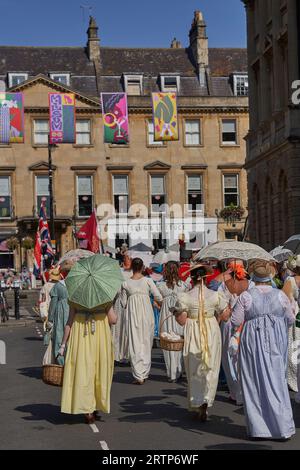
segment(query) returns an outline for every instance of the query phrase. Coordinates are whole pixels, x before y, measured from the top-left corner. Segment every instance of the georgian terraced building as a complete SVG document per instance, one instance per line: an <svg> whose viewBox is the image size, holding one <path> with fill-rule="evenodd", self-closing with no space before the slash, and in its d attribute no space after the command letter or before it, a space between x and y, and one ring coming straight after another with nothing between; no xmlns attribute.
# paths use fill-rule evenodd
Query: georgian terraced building
<svg viewBox="0 0 300 470"><path fill-rule="evenodd" d="M20 240L27 235L34 237L40 203L43 197L49 206L48 173L48 92L73 92L76 96L76 144L61 145L53 152L55 227L59 253L75 247L74 233L96 207L101 220L101 204L113 204L118 215L128 212L129 206L143 204L149 209L149 214L160 212L160 203L187 205L187 215L195 215L196 204L204 204L205 229L201 243L234 237L243 231L247 205L247 192L246 175L243 169L246 153L244 138L248 130L248 100L247 55L245 49L208 48L205 22L200 12L196 12L189 34L189 46L184 48L175 38L169 48L114 48L101 46L94 18L89 19L87 47L0 47L0 80L4 81L8 90L23 92L25 105L25 143L0 147L0 234L2 241L15 233ZM103 143L103 127L101 118L100 93L126 91L128 95L130 140L129 145L111 145ZM179 141L167 143L155 142L153 138L151 95L152 91L175 91L178 97ZM218 217L220 210L231 203L245 207L243 219L231 224ZM19 267L25 256L20 247L15 253L15 265ZM147 243L158 236L154 231ZM117 244L123 241L121 236L116 239Z"/></svg>
<svg viewBox="0 0 300 470"><path fill-rule="evenodd" d="M300 114L299 105L293 103L293 81L300 81L300 61L299 57L300 37L300 2L296 0L244 0L247 13L248 37L250 128L247 138L247 150L246 167L248 174L249 210L249 238L270 250L276 246L282 245L289 236L300 233Z"/></svg>

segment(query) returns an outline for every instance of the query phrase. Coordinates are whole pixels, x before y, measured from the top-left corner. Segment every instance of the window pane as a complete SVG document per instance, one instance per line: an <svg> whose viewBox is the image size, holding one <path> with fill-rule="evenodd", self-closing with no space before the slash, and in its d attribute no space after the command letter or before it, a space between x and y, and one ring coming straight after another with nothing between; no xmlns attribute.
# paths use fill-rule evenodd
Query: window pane
<svg viewBox="0 0 300 470"><path fill-rule="evenodd" d="M222 123L223 129L223 133L235 133L236 129L236 121L234 120L223 120Z"/></svg>
<svg viewBox="0 0 300 470"><path fill-rule="evenodd" d="M122 214L122 213L125 214L128 212L128 196L124 195L115 195L114 198L114 206L117 213Z"/></svg>
<svg viewBox="0 0 300 470"><path fill-rule="evenodd" d="M127 84L127 94L130 95L139 95L141 94L141 90L140 83L139 81L135 82L128 81Z"/></svg>
<svg viewBox="0 0 300 470"><path fill-rule="evenodd" d="M42 201L46 209L46 215L48 219L50 216L50 197L47 195L38 195L37 198L37 214L39 215L40 208L42 203Z"/></svg>
<svg viewBox="0 0 300 470"><path fill-rule="evenodd" d="M164 144L163 143L162 141L155 141L154 138L154 125L152 121L148 121L148 144L151 145L156 145L160 146Z"/></svg>
<svg viewBox="0 0 300 470"><path fill-rule="evenodd" d="M90 131L90 120L77 120L76 123L76 132L85 132L89 133Z"/></svg>
<svg viewBox="0 0 300 470"><path fill-rule="evenodd" d="M0 216L1 218L10 217L11 215L11 200L10 196L2 196L1 194L0 199Z"/></svg>
<svg viewBox="0 0 300 470"><path fill-rule="evenodd" d="M188 194L188 200L189 210L192 211L201 210L202 198L202 194L200 193L192 193L192 192Z"/></svg>
<svg viewBox="0 0 300 470"><path fill-rule="evenodd" d="M151 179L151 194L154 195L163 195L165 194L164 183L164 176L152 176Z"/></svg>
<svg viewBox="0 0 300 470"><path fill-rule="evenodd" d="M49 124L48 120L35 120L34 123L34 127L36 132L44 132L48 133L49 131Z"/></svg>
<svg viewBox="0 0 300 470"><path fill-rule="evenodd" d="M166 87L176 87L177 85L177 81L176 77L164 77L164 83Z"/></svg>
<svg viewBox="0 0 300 470"><path fill-rule="evenodd" d="M77 133L76 136L76 144L79 145L90 145L91 140L90 139L90 134L86 133Z"/></svg>
<svg viewBox="0 0 300 470"><path fill-rule="evenodd" d="M128 177L123 175L119 175L121 176L114 176L113 179L113 187L114 195L127 195L128 193Z"/></svg>
<svg viewBox="0 0 300 470"><path fill-rule="evenodd" d="M10 196L10 178L7 176L1 176L0 179L0 196Z"/></svg>
<svg viewBox="0 0 300 470"><path fill-rule="evenodd" d="M232 204L236 206L238 205L238 194L225 194L224 200L225 206L230 206Z"/></svg>
<svg viewBox="0 0 300 470"><path fill-rule="evenodd" d="M224 175L224 187L227 188L237 188L238 186L238 179L237 175Z"/></svg>
<svg viewBox="0 0 300 470"><path fill-rule="evenodd" d="M91 176L78 176L78 180L77 178L78 184L78 194L81 195L92 195L92 180Z"/></svg>
<svg viewBox="0 0 300 470"><path fill-rule="evenodd" d="M79 211L78 215L83 217L86 216L90 216L91 212L92 214L93 208L92 195L79 195L78 200Z"/></svg>
<svg viewBox="0 0 300 470"><path fill-rule="evenodd" d="M165 212L165 196L163 195L154 195L156 196L152 196L151 200L152 204L152 212Z"/></svg>
<svg viewBox="0 0 300 470"><path fill-rule="evenodd" d="M48 176L37 176L36 179L36 192L38 196L49 196L49 180Z"/></svg>
<svg viewBox="0 0 300 470"><path fill-rule="evenodd" d="M199 175L194 175L192 176L188 176L188 190L190 191L194 190L199 191L201 190L201 176Z"/></svg>

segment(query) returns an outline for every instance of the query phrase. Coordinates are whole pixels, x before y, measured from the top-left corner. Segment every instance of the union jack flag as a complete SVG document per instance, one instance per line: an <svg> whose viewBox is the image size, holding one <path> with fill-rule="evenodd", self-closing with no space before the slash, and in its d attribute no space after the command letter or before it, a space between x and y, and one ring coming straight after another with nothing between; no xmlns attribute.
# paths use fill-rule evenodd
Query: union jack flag
<svg viewBox="0 0 300 470"><path fill-rule="evenodd" d="M36 278L39 278L45 269L45 260L54 258L54 254L53 252L49 230L44 203L42 202L40 209L39 219L39 223L36 235L35 245L34 252L34 268L33 272Z"/></svg>

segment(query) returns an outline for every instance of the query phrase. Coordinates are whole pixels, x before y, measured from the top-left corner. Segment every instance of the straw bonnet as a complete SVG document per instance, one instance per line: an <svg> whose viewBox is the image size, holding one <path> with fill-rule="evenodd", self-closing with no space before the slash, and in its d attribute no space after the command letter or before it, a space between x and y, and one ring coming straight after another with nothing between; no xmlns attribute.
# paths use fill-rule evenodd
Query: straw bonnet
<svg viewBox="0 0 300 470"><path fill-rule="evenodd" d="M265 261L256 261L252 266L252 280L255 282L270 282L272 279L274 273L274 269L272 265L269 263Z"/></svg>
<svg viewBox="0 0 300 470"><path fill-rule="evenodd" d="M300 267L300 255L296 255L289 258L287 264L287 268L292 271L293 271Z"/></svg>
<svg viewBox="0 0 300 470"><path fill-rule="evenodd" d="M61 280L61 273L59 268L52 268L54 269L50 270L49 275L49 279L53 281L57 281Z"/></svg>

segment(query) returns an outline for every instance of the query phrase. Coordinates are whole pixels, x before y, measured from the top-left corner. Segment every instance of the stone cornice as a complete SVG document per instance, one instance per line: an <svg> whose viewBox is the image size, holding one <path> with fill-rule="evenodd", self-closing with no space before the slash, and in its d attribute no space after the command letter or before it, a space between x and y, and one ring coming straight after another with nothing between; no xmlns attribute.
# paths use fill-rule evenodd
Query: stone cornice
<svg viewBox="0 0 300 470"><path fill-rule="evenodd" d="M171 165L165 163L160 161L156 161L154 162L153 162L144 166L144 170L155 170L166 171L170 169L171 167Z"/></svg>
<svg viewBox="0 0 300 470"><path fill-rule="evenodd" d="M106 169L109 171L132 171L134 166L132 165L106 165Z"/></svg>
<svg viewBox="0 0 300 470"><path fill-rule="evenodd" d="M98 165L78 165L76 166L72 166L69 168L73 171L96 171L98 167Z"/></svg>
<svg viewBox="0 0 300 470"><path fill-rule="evenodd" d="M217 168L221 170L226 169L242 169L244 168L244 164L240 164L232 162L233 163L228 162L230 163L222 164L218 165Z"/></svg>
<svg viewBox="0 0 300 470"><path fill-rule="evenodd" d="M0 166L0 170L1 172L8 171L6 172L11 172L16 170L16 166Z"/></svg>
<svg viewBox="0 0 300 470"><path fill-rule="evenodd" d="M208 165L204 164L190 164L185 165L182 165L181 168L183 170L188 170L207 169Z"/></svg>
<svg viewBox="0 0 300 470"><path fill-rule="evenodd" d="M48 162L44 161L41 161L37 163L29 166L28 169L28 170L32 171L43 170L49 170L49 166ZM56 170L57 168L58 167L52 164L52 170Z"/></svg>

